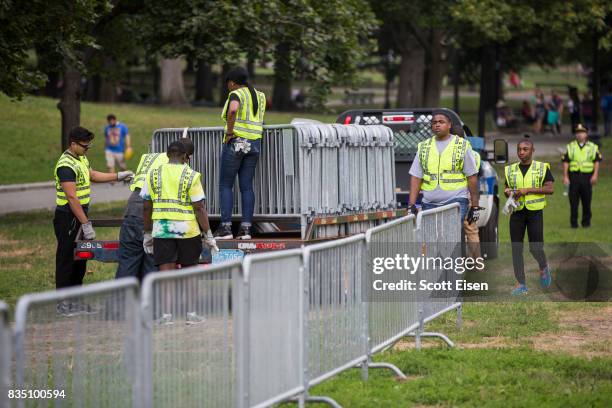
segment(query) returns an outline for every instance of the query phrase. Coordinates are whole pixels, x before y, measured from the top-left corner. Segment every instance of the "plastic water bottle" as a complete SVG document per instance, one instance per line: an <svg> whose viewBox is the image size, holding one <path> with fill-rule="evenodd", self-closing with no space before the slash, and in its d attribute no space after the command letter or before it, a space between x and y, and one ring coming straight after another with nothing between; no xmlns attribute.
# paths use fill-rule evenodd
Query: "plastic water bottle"
<svg viewBox="0 0 612 408"><path fill-rule="evenodd" d="M564 196L568 196L569 188L569 184L565 184L567 185L564 185L564 190L563 194Z"/></svg>

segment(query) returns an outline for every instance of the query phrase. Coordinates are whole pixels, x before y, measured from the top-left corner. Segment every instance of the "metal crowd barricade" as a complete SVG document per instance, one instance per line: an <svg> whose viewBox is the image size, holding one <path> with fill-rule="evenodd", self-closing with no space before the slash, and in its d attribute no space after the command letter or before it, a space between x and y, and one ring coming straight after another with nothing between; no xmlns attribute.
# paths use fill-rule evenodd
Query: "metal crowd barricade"
<svg viewBox="0 0 612 408"><path fill-rule="evenodd" d="M308 386L313 386L338 373L366 361L367 324L365 310L367 305L362 298L362 275L367 259L365 236L361 234L347 238L304 247L304 266L307 283L308 297L305 307L306 354L307 380Z"/></svg>
<svg viewBox="0 0 612 408"><path fill-rule="evenodd" d="M65 398L27 399L18 399L18 406L34 406L117 407L140 407L142 368L139 363L140 342L139 333L140 320L137 295L138 282L133 277L90 285L84 287L72 288L26 295L20 298L16 307L15 338L16 366L16 389L39 390L57 390L64 393Z"/></svg>
<svg viewBox="0 0 612 408"><path fill-rule="evenodd" d="M297 220L305 232L305 217L316 215L350 214L358 211L392 209L396 206L394 189L395 177L393 162L393 132L385 126L375 126L311 124L265 126L261 146L260 157L254 179L255 203L255 217L261 220L282 218ZM171 142L187 136L194 141L195 151L190 166L202 173L209 215L213 217L220 217L219 184L223 129L219 127L204 128L160 129L155 131L152 140L152 151L163 152ZM319 237L338 236L340 231L338 225L328 225L318 229ZM241 203L237 180L234 189L234 217L241 217ZM361 231L374 224L369 221L360 226ZM359 232L353 228L350 233Z"/></svg>
<svg viewBox="0 0 612 408"><path fill-rule="evenodd" d="M9 402L8 397L8 392L11 387L11 345L12 333L9 325L8 308L5 302L0 301L0 407L8 407Z"/></svg>
<svg viewBox="0 0 612 408"><path fill-rule="evenodd" d="M387 291L378 294L369 304L369 352L373 354L391 345L417 328L419 323L418 302L419 301L417 292L411 291L402 292L400 296ZM399 253L408 253L412 257L419 257L418 248L410 243L416 243L415 215L409 215L371 229L367 231L366 236L370 260L378 257L385 258L393 258Z"/></svg>
<svg viewBox="0 0 612 408"><path fill-rule="evenodd" d="M231 407L237 405L236 394L236 350L238 338L235 329L236 299L240 299L241 294L237 293L238 288L234 283L240 280L241 264L236 261L208 267L199 266L180 271L149 274L143 284L141 304L143 332L144 380L144 403L145 407L190 406Z"/></svg>
<svg viewBox="0 0 612 408"><path fill-rule="evenodd" d="M238 329L241 335L240 345L237 349L239 380L238 385L239 407L264 407L277 403L302 393L305 389L303 364L304 358L303 354L305 338L303 323L304 313L303 309L305 284L304 280L302 250L296 249L249 256L243 260L244 275L240 282L241 310Z"/></svg>
<svg viewBox="0 0 612 408"><path fill-rule="evenodd" d="M461 256L461 231L464 225L460 219L460 207L458 203L454 203L437 208L419 212L417 218L417 227L418 239L422 246L422 256L433 256L443 258L450 257L455 258ZM453 346L452 342L445 334L423 332L424 324L453 309L457 310L457 323L460 324L462 303L459 298L459 292L456 290L437 293L433 291L428 294L427 298L423 300L419 311L421 315L419 328L416 333L417 337L417 347L420 347L420 338L425 336L442 338L448 345ZM454 281L459 277L453 269L443 269L434 264L434 268L422 271L427 275L422 277L429 282Z"/></svg>

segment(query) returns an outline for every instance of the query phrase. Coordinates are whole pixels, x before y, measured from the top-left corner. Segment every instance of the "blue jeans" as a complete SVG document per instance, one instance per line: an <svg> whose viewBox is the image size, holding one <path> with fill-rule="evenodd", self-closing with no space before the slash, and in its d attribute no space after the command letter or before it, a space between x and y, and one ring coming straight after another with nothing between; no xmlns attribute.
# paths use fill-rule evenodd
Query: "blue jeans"
<svg viewBox="0 0 612 408"><path fill-rule="evenodd" d="M147 273L157 271L152 256L145 253L143 247L143 239L144 227L142 219L134 216L127 216L122 223L120 231L120 240L118 254L119 259L116 274L116 279L124 277L135 277L142 280Z"/></svg>
<svg viewBox="0 0 612 408"><path fill-rule="evenodd" d="M448 201L443 204L432 203L428 203L422 202L422 209L425 210L441 207L441 206L453 203L459 203L460 207L460 216L462 221L464 220L467 214L468 210L469 200L466 198L456 198Z"/></svg>
<svg viewBox="0 0 612 408"><path fill-rule="evenodd" d="M220 182L219 181L221 212L221 222L226 225L231 224L233 203L233 188L236 176L238 176L241 194L242 212L242 224L246 226L251 226L254 210L255 196L253 188L253 181L255 173L255 169L260 155L261 140L251 140L251 150L246 154L241 152L235 153L232 142L223 145L221 159Z"/></svg>

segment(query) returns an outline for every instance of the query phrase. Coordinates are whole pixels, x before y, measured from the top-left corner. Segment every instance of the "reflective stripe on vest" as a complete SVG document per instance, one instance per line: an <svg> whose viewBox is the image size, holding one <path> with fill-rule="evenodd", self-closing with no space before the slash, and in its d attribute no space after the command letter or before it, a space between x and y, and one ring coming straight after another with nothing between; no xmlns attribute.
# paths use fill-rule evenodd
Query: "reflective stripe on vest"
<svg viewBox="0 0 612 408"><path fill-rule="evenodd" d="M65 192L62 190L60 181L57 172L60 167L67 167L73 170L76 175L76 194L80 204L85 205L90 202L90 181L89 162L86 156L81 156L77 159L66 151L60 157L54 169L55 184L56 190L56 205L61 206L68 204L68 201Z"/></svg>
<svg viewBox="0 0 612 408"><path fill-rule="evenodd" d="M263 122L265 111L266 102L265 93L255 90L258 102L258 111L256 115L253 111L253 103L251 94L248 87L243 87L231 92L228 96L222 114L222 118L225 123L224 131L227 131L227 111L229 104L229 97L233 94L237 96L240 102L235 121L233 131L235 136L252 140L256 140L262 138L263 128Z"/></svg>
<svg viewBox="0 0 612 408"><path fill-rule="evenodd" d="M594 143L588 141L582 149L576 140L575 140L567 145L567 149L568 159L570 160L569 167L569 171L573 172L592 173L594 169L594 162L596 158L598 150L598 146Z"/></svg>
<svg viewBox="0 0 612 408"><path fill-rule="evenodd" d="M168 156L164 153L154 153L150 154L142 154L134 179L130 185L131 192L138 188L142 189L146 178L147 173L152 169L157 168L163 164L168 163Z"/></svg>
<svg viewBox="0 0 612 408"><path fill-rule="evenodd" d="M515 163L509 166L505 166L504 170L506 182L510 189L531 188L542 188L546 171L549 167L548 163L533 161L524 177L520 169L519 163ZM544 194L528 194L525 196L521 196L518 200L518 206L515 210L520 210L525 207L529 210L535 211L545 208L546 204L546 199Z"/></svg>
<svg viewBox="0 0 612 408"><path fill-rule="evenodd" d="M468 141L453 135L451 135L451 140L443 152L439 154L434 137L422 142L418 146L418 155L421 166L423 170L423 181L421 186L421 190L428 191L434 190L439 185L442 190L458 190L467 187L467 179L463 172L464 159L467 149L472 149Z"/></svg>
<svg viewBox="0 0 612 408"><path fill-rule="evenodd" d="M153 212L152 219L181 220L194 220L196 219L189 193L193 183L200 183L200 173L193 170L186 164L173 164L167 163L151 170L148 174L148 185L153 205Z"/></svg>

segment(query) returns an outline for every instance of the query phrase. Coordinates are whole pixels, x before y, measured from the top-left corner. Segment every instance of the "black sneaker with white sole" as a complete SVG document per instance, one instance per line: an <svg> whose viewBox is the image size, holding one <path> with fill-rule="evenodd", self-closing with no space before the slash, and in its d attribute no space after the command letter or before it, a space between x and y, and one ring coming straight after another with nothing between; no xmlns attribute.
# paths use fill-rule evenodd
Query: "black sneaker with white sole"
<svg viewBox="0 0 612 408"><path fill-rule="evenodd" d="M233 239L233 236L232 231L230 226L224 225L220 225L214 234L214 238L218 240L222 240Z"/></svg>
<svg viewBox="0 0 612 408"><path fill-rule="evenodd" d="M250 226L241 226L237 236L236 238L246 240L251 239L250 228Z"/></svg>

